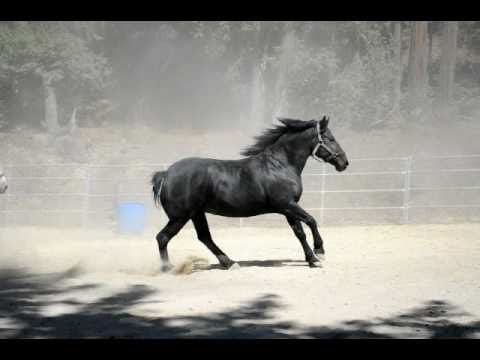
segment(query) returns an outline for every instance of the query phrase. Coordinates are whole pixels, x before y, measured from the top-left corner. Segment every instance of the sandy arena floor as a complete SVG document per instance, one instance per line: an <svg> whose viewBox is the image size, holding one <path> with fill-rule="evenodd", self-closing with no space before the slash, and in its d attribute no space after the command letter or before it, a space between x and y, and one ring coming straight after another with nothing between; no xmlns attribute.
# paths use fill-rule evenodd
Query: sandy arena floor
<svg viewBox="0 0 480 360"><path fill-rule="evenodd" d="M480 337L480 224L453 225L333 227L322 229L327 255L322 269L310 269L304 261L300 244L288 227L277 229L213 229L212 234L218 245L233 259L239 261L241 269L225 271L219 268L215 259L202 244L197 241L192 230L184 229L171 243L169 249L172 262L183 267L185 274L161 274L153 229L141 237L115 237L109 233L32 228L2 229L0 241L0 338L23 337L215 337L241 338L312 337L407 337L411 338L452 337ZM191 256L205 258L211 264L188 262Z"/></svg>

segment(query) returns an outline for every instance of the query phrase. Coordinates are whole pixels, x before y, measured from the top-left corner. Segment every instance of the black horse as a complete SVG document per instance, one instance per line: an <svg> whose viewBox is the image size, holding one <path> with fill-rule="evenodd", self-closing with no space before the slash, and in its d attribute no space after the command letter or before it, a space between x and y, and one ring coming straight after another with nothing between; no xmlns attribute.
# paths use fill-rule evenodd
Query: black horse
<svg viewBox="0 0 480 360"><path fill-rule="evenodd" d="M349 164L345 153L337 142L328 127L329 119L325 117L320 120L305 121L292 119L278 118L282 124L267 130L256 138L256 143L241 152L246 158L238 160L224 160L201 158L185 158L171 165L167 171L156 172L152 178L154 201L161 204L169 219L168 223L156 236L159 248L163 271L171 270L167 249L168 242L181 230L188 220L192 220L199 240L217 257L221 265L227 269L236 264L212 240L205 213L209 213L229 217L249 217L269 213L275 213L284 215L296 236L300 241L307 261L311 267L321 266L319 257L324 255L323 241L318 231L315 219L297 204L302 194L302 184L301 175L307 160L311 156L331 164L339 171L344 171ZM309 247L301 223L307 224L311 230L314 242L314 251Z"/></svg>

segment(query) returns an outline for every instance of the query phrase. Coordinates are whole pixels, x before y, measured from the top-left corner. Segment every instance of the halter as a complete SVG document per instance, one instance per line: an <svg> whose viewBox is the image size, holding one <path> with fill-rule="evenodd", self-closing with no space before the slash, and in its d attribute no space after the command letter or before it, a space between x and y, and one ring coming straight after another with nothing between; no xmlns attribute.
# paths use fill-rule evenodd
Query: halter
<svg viewBox="0 0 480 360"><path fill-rule="evenodd" d="M322 138L320 130L320 121L317 121L316 127L317 131L318 143L312 152L311 156L316 160L320 162L323 160L323 161L328 162L345 153L343 151L339 152L335 152L333 151L327 146ZM329 156L325 159L319 158L316 154L316 153L320 147L324 148L329 154Z"/></svg>

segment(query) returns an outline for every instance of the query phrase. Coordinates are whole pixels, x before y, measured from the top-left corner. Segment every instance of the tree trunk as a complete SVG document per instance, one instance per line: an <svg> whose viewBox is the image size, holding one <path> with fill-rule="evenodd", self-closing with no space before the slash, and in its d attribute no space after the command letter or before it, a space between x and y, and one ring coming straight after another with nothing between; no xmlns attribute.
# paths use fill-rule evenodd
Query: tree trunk
<svg viewBox="0 0 480 360"><path fill-rule="evenodd" d="M443 26L442 43L441 63L440 68L440 94L442 105L448 106L451 100L455 72L457 44L458 22L456 21L446 21Z"/></svg>
<svg viewBox="0 0 480 360"><path fill-rule="evenodd" d="M394 25L394 45L395 53L394 57L397 68L397 72L395 80L394 88L393 105L393 111L398 112L400 106L401 96L401 86L403 73L403 69L401 49L401 22L397 21Z"/></svg>
<svg viewBox="0 0 480 360"><path fill-rule="evenodd" d="M409 85L410 105L415 108L423 105L426 99L426 92L428 80L427 66L428 62L428 45L427 30L428 22L424 21L412 22L411 29L410 54L409 59L409 75L408 79Z"/></svg>
<svg viewBox="0 0 480 360"><path fill-rule="evenodd" d="M265 93L263 75L260 66L257 66L253 71L252 85L251 98L251 119L255 127L263 123L266 111L265 106L266 104Z"/></svg>
<svg viewBox="0 0 480 360"><path fill-rule="evenodd" d="M57 102L55 90L51 83L48 75L43 75L42 80L44 91L44 119L46 128L49 133L55 133L59 128L58 119Z"/></svg>
<svg viewBox="0 0 480 360"><path fill-rule="evenodd" d="M266 123L272 123L272 112L267 98L268 92L267 90L269 82L266 74L267 66L264 62L264 55L268 54L270 45L270 41L273 31L274 23L268 23L260 22L259 29L256 36L255 43L255 47L257 50L253 58L252 69L251 113L250 117L255 127L259 125L262 126Z"/></svg>
<svg viewBox="0 0 480 360"><path fill-rule="evenodd" d="M431 66L433 62L433 56L432 52L433 46L433 38L434 28L432 22L430 22L428 26L428 67L432 67Z"/></svg>
<svg viewBox="0 0 480 360"><path fill-rule="evenodd" d="M251 107L250 112L250 121L255 127L262 123L263 123L265 110L265 102L263 84L263 79L261 65L261 58L262 54L260 50L261 49L262 31L264 31L261 21L258 26L260 26L256 34L255 41L255 46L257 50L254 55L253 59L252 68L251 93L251 97L250 104Z"/></svg>
<svg viewBox="0 0 480 360"><path fill-rule="evenodd" d="M294 30L289 28L288 24L285 24L284 29L284 33L282 41L278 70L275 83L274 96L275 96L274 103L274 107L273 112L275 117L281 116L285 116L286 106L287 108L286 87L286 77L289 63L290 63L295 44L295 37Z"/></svg>

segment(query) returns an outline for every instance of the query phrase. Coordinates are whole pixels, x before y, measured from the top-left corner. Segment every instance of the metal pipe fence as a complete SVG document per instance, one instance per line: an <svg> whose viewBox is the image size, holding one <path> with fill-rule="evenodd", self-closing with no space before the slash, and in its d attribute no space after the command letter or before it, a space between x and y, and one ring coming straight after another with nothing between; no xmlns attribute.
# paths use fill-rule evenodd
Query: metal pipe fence
<svg viewBox="0 0 480 360"><path fill-rule="evenodd" d="M63 190L59 192L52 191L30 192L10 191L1 196L6 200L0 210L3 215L19 213L76 214L81 218L81 226L87 227L91 216L101 213L106 214L113 214L115 206L121 197L128 197L144 203L149 206L153 205L149 183L149 174L155 170L164 170L168 168L168 164L159 164L6 164L4 168L11 184L23 181L78 181L83 184L79 190L69 192ZM473 154L469 155L429 156L351 159L351 164L358 164L364 162L376 163L381 168L381 164L387 162L400 162L399 170L359 171L348 171L340 173L333 172L323 163L320 167L321 171L304 172L303 178L319 178L320 189L304 189L302 199L308 199L315 195L320 195L319 206L303 206L308 211L318 211L319 225L325 224L325 215L331 211L359 211L370 210L379 211L392 210L399 211L400 223L408 224L412 221L412 209L463 209L480 209L480 198L473 196L477 202L472 204L464 202L456 204L418 204L412 203L412 196L413 192L456 191L469 191L480 190L480 180L477 185L456 186L412 186L412 176L418 174L429 174L434 177L436 173L449 175L465 173L471 176L480 171L480 167L441 168L427 169L415 169L414 164L419 161L480 159L480 155ZM327 197L333 194L372 194L375 193L397 193L401 195L401 203L375 206L327 206ZM352 177L374 177L383 176L400 176L403 185L399 187L348 188L327 189L328 179L338 179ZM12 208L12 199L21 198L44 198L81 197L80 207L71 209L61 207L57 209L29 208ZM67 169L68 167L84 170L80 176L32 176L31 174L17 175L15 170L31 168L44 169L48 168ZM149 169L148 177L132 176L108 177L94 176L95 170L105 169L136 169ZM129 181L144 183L145 192L136 192L132 191L122 192L118 189L120 185ZM105 209L92 209L91 199L111 198L111 208ZM104 191L94 192L92 186L93 182L104 182L113 184L109 189L116 189L110 192ZM244 219L237 219L239 227L244 225ZM16 203L24 201L19 199Z"/></svg>

